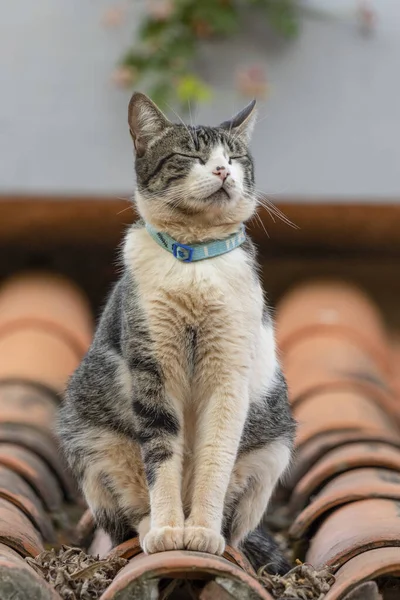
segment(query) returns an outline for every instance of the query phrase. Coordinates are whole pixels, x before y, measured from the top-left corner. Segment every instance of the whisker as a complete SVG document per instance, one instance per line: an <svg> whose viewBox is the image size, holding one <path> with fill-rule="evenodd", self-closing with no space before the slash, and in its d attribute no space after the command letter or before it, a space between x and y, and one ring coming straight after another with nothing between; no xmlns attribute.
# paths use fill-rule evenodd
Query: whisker
<svg viewBox="0 0 400 600"><path fill-rule="evenodd" d="M278 208L270 202L269 202L265 199L263 200L259 199L258 201L260 205L264 207L270 214L272 213L283 222L289 226L295 229L299 229L299 226L294 223Z"/></svg>
<svg viewBox="0 0 400 600"><path fill-rule="evenodd" d="M125 208L118 212L117 211L117 216L129 210L133 210L133 207L131 206L129 206Z"/></svg>
<svg viewBox="0 0 400 600"><path fill-rule="evenodd" d="M263 207L266 208L267 211L271 218L274 223L276 222L274 217L274 213L271 211L269 207L265 206Z"/></svg>
<svg viewBox="0 0 400 600"><path fill-rule="evenodd" d="M247 187L245 190L248 194L256 198L257 204L258 206L262 206L268 213L275 223L275 217L294 229L299 229L298 225L294 223L282 212L264 192L256 188L252 189Z"/></svg>
<svg viewBox="0 0 400 600"><path fill-rule="evenodd" d="M190 120L193 134L192 136L194 141L194 135L196 135L196 140L195 145L196 143L196 148L199 148L198 138L196 129L195 129L193 121L192 116L191 108L190 99L188 99L188 105Z"/></svg>
<svg viewBox="0 0 400 600"><path fill-rule="evenodd" d="M275 213L278 216L285 222L296 228L298 228L298 226L291 221L279 208L270 201L268 199L268 204L269 206Z"/></svg>
<svg viewBox="0 0 400 600"><path fill-rule="evenodd" d="M128 201L133 201L134 195L133 193L131 196L127 197L119 197L121 196L116 197L116 199L125 201L130 202Z"/></svg>
<svg viewBox="0 0 400 600"><path fill-rule="evenodd" d="M264 121L268 118L269 118L269 116L271 115L268 114L264 115L261 119L257 118L257 123L256 121L257 125L258 125Z"/></svg>
<svg viewBox="0 0 400 600"><path fill-rule="evenodd" d="M268 238L270 238L270 236L267 230L263 221L258 213L259 212L255 212L254 217L257 219L261 226Z"/></svg>
<svg viewBox="0 0 400 600"><path fill-rule="evenodd" d="M177 112L167 103L166 102L167 107L172 111L182 124L185 128L191 138L192 138L193 142L194 144L195 142L192 132L189 129L187 125Z"/></svg>

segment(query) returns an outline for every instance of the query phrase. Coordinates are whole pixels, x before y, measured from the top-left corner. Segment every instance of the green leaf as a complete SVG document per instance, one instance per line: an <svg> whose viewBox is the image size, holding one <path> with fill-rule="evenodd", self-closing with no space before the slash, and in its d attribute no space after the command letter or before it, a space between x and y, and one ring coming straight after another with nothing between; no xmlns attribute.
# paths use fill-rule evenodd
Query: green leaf
<svg viewBox="0 0 400 600"><path fill-rule="evenodd" d="M227 3L215 0L203 0L194 4L190 18L192 25L197 19L208 23L213 32L222 35L228 35L234 33L238 30L240 22L239 17L239 11L238 11L235 3Z"/></svg>
<svg viewBox="0 0 400 600"><path fill-rule="evenodd" d="M239 28L239 19L237 14L233 11L216 11L213 17L211 25L214 32L223 35L229 35L237 32Z"/></svg>
<svg viewBox="0 0 400 600"><path fill-rule="evenodd" d="M181 102L183 106L187 106L188 102L205 101L211 96L211 90L202 80L189 72L189 68L201 43L193 31L204 29L212 34L232 36L238 31L244 11L263 12L271 26L283 36L292 37L298 33L298 24L296 8L297 0L170 0L173 4L173 9L166 19L156 19L148 15L143 20L138 30L139 42L127 52L120 63L135 70L135 76L145 80L152 89L152 95L157 102L162 102L172 98Z"/></svg>
<svg viewBox="0 0 400 600"><path fill-rule="evenodd" d="M186 102L192 100L207 101L211 96L211 91L207 85L201 80L195 76L190 74L187 74L180 78L177 87L177 96L181 102Z"/></svg>
<svg viewBox="0 0 400 600"><path fill-rule="evenodd" d="M264 0L267 17L272 27L279 33L287 37L294 37L298 32L298 24L296 12L294 4L292 0Z"/></svg>
<svg viewBox="0 0 400 600"><path fill-rule="evenodd" d="M186 59L190 58L194 55L195 51L195 41L194 36L186 35L182 36L177 36L168 41L163 50L170 58L182 58Z"/></svg>
<svg viewBox="0 0 400 600"><path fill-rule="evenodd" d="M139 35L142 40L146 40L153 39L161 35L170 25L168 20L156 20L149 18L143 24L139 31Z"/></svg>
<svg viewBox="0 0 400 600"><path fill-rule="evenodd" d="M148 58L132 51L128 51L123 58L121 62L122 65L125 66L133 67L139 70L145 69L148 62Z"/></svg>

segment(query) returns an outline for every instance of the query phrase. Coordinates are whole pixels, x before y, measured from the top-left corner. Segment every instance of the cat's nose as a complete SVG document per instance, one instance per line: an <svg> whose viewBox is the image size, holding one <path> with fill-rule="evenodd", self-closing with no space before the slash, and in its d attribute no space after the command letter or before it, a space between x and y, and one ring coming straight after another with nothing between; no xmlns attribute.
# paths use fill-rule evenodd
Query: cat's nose
<svg viewBox="0 0 400 600"><path fill-rule="evenodd" d="M217 176L223 181L225 181L228 176L230 175L230 171L226 169L227 168L223 166L219 166L214 169L213 174Z"/></svg>

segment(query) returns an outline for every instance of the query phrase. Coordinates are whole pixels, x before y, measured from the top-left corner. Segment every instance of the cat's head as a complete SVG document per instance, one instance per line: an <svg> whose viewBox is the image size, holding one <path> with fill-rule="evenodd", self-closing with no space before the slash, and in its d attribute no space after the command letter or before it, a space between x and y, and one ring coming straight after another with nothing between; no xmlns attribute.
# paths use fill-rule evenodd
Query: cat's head
<svg viewBox="0 0 400 600"><path fill-rule="evenodd" d="M254 213L256 206L254 187L253 163L248 146L255 119L255 100L231 119L216 127L193 126L171 123L154 103L144 94L134 93L129 105L129 125L135 148L136 158L135 164L137 183L136 202L143 218L159 228L174 222L203 226L220 223L233 224L245 221Z"/></svg>

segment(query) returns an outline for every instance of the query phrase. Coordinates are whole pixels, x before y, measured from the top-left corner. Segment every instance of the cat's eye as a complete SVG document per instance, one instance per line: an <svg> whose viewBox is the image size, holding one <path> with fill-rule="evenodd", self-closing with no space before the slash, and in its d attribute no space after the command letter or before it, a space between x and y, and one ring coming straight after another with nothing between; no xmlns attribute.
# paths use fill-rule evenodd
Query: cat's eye
<svg viewBox="0 0 400 600"><path fill-rule="evenodd" d="M232 163L232 157L229 157L228 164L231 165Z"/></svg>
<svg viewBox="0 0 400 600"><path fill-rule="evenodd" d="M200 156L196 155L186 154L179 152L174 152L174 153L169 156L171 157L176 156L180 156L193 160L197 160L203 165L207 164L205 162Z"/></svg>
<svg viewBox="0 0 400 600"><path fill-rule="evenodd" d="M238 155L236 156L231 156L229 159L229 164L231 164L233 159L237 160L242 159L246 159L248 158L247 155Z"/></svg>

